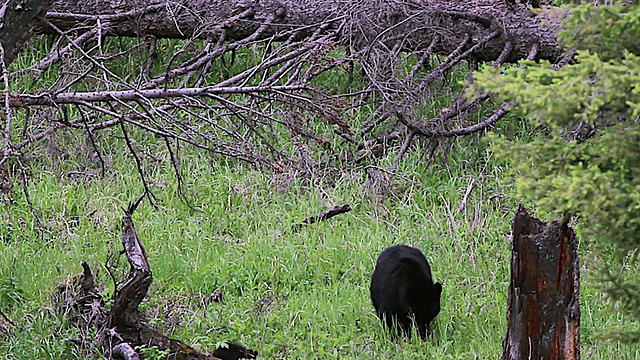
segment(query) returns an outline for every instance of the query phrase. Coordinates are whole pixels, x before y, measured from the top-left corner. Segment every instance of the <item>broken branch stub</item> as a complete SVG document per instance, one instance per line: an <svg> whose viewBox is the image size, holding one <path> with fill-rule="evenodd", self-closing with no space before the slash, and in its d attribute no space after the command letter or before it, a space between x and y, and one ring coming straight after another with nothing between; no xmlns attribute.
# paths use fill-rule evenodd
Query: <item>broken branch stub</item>
<svg viewBox="0 0 640 360"><path fill-rule="evenodd" d="M96 288L93 276L89 264L82 262L83 272L67 284L61 284L58 288L55 298L58 309L66 316L70 325L80 330L82 335L77 343L90 351L95 348L95 344L88 340L96 340L109 355L125 359L138 359L139 355L134 350L136 346L155 347L162 351L170 350L170 358L179 360L218 359L217 357L200 352L179 340L170 338L151 328L138 308L146 295L153 278L146 253L134 227L132 215L144 194L126 210L122 222L122 241L125 254L131 266L127 281L119 288L117 283L112 307L108 311L102 296ZM90 335L95 333L89 329L95 329L98 335L95 339L89 339Z"/></svg>
<svg viewBox="0 0 640 360"><path fill-rule="evenodd" d="M293 225L291 231L296 232L300 230L303 226L313 224L320 221L324 221L337 215L351 211L350 205L346 204L344 205L337 205L331 208L320 213L309 216L300 223Z"/></svg>
<svg viewBox="0 0 640 360"><path fill-rule="evenodd" d="M110 327L123 323L137 323L139 320L139 314L138 307L146 295L149 287L152 281L152 274L147 259L146 253L137 235L131 216L127 214L122 221L122 241L127 258L131 266L129 277L125 284L117 293L113 307L110 313L109 323Z"/></svg>
<svg viewBox="0 0 640 360"><path fill-rule="evenodd" d="M567 225L567 221L557 219L547 224L529 214L521 204L513 218L512 231L513 236L512 245L511 276L508 296L507 333L503 343L503 360L536 359L579 360L579 337L580 319L579 296L579 265L575 232Z"/></svg>
<svg viewBox="0 0 640 360"><path fill-rule="evenodd" d="M215 359L209 355L199 352L181 341L167 337L150 327L141 315L138 307L145 297L153 278L145 249L137 234L133 222L132 215L144 194L125 210L125 215L122 220L122 243L124 247L124 252L131 266L128 278L122 288L116 291L114 302L107 321L107 327L115 337L108 340L115 344L127 343L134 347L144 345L148 347L156 346L161 350L170 349L172 358L179 359Z"/></svg>

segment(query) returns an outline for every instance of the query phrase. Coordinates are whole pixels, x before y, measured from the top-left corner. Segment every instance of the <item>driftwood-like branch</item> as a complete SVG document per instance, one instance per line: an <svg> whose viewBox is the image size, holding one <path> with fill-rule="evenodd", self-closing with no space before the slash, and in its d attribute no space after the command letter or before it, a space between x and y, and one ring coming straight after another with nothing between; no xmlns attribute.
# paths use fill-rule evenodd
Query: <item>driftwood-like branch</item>
<svg viewBox="0 0 640 360"><path fill-rule="evenodd" d="M408 126L417 133L422 136L430 138L441 137L452 137L468 135L485 129L493 125L502 118L509 112L509 108L513 105L510 103L505 103L490 116L481 122L470 126L458 129L448 130L435 130L425 129L421 124L409 124Z"/></svg>
<svg viewBox="0 0 640 360"><path fill-rule="evenodd" d="M329 219L337 215L345 213L351 211L350 205L346 204L344 205L337 205L327 210L317 214L312 215L303 220L302 222L292 226L292 232L298 231L304 226Z"/></svg>
<svg viewBox="0 0 640 360"><path fill-rule="evenodd" d="M107 322L107 327L112 333L111 343L118 343L125 342L134 347L144 345L148 347L157 346L159 350L171 349L172 357L178 359L207 359L209 356L198 351L178 340L167 337L149 327L140 314L139 306L146 296L148 290L153 278L145 249L136 232L132 217L135 210L143 198L144 193L126 209L122 222L122 242L125 254L130 265L130 271L128 279L121 288L117 290Z"/></svg>
<svg viewBox="0 0 640 360"><path fill-rule="evenodd" d="M175 97L196 96L226 95L231 94L248 94L282 92L291 92L305 90L306 86L259 86L237 87L214 87L194 88L166 89L142 90L110 91L88 92L79 93L75 92L71 93L62 93L50 95L45 94L37 95L23 94L15 95L11 95L9 105L12 107L22 107L38 105L71 104L83 104L93 102L101 102L117 100L120 101L138 101L146 99L166 99Z"/></svg>
<svg viewBox="0 0 640 360"><path fill-rule="evenodd" d="M61 313L66 314L70 324L85 332L91 328L97 330L101 344L107 352L125 359L140 359L134 348L138 346L156 347L161 351L170 350L169 358L181 360L190 360L237 359L237 354L256 357L256 352L241 345L233 343L218 349L223 356L217 357L203 353L176 339L170 338L151 328L140 312L139 306L146 296L153 279L152 273L145 249L135 229L132 216L139 204L147 194L144 193L125 209L125 215L122 219L122 241L124 252L130 266L128 277L124 283L117 283L111 308L107 310L102 297L97 290L89 265L83 261L83 273L68 284L64 284L59 287L56 296L58 307ZM79 345L91 346L80 341Z"/></svg>

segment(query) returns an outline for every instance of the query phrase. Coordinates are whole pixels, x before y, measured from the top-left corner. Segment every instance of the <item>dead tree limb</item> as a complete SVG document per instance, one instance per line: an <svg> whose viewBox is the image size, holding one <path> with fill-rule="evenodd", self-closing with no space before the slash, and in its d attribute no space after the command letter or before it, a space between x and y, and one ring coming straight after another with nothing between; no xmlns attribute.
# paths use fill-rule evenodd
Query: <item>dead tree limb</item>
<svg viewBox="0 0 640 360"><path fill-rule="evenodd" d="M11 107L24 107L36 105L75 104L82 104L94 102L102 102L115 100L124 101L138 101L146 99L154 99L161 98L166 99L175 97L196 96L226 95L231 94L248 94L296 91L305 90L306 88L302 86L260 86L238 87L229 87L211 86L213 87L195 88L165 89L141 90L107 91L76 93L63 93L48 95L43 94L39 95L30 95L26 94L18 95L11 95L9 103Z"/></svg>
<svg viewBox="0 0 640 360"><path fill-rule="evenodd" d="M148 347L157 346L159 350L171 350L171 356L177 359L207 359L211 357L196 350L178 340L166 337L149 326L141 315L138 307L145 297L153 278L145 249L137 234L133 222L132 215L145 194L142 195L126 209L122 222L122 242L125 254L130 265L130 270L128 279L121 288L117 290L114 296L114 301L107 320L106 325L112 335L110 342L118 344L124 342L129 344L133 347L144 345Z"/></svg>
<svg viewBox="0 0 640 360"><path fill-rule="evenodd" d="M508 6L504 0L395 0L382 2L375 0L267 0L263 1L225 0L146 1L112 0L87 2L83 0L58 0L39 23L39 31L50 35L32 40L48 46L34 46L23 67L2 76L8 91L0 101L6 115L0 159L0 169L25 152L37 153L45 143L68 135L76 138L64 152L82 151L75 140L85 139L90 150L67 157L89 158L84 169L98 163L104 175L109 155L100 148L103 134L126 139L129 132L143 135L133 144L126 142L149 194L154 184L144 181L144 161L157 161L155 144L158 136L164 139L176 177L180 177L177 149L183 144L217 157L233 158L258 168L293 177L322 178L346 166L373 165L386 154L396 153L391 169L394 173L419 138L452 138L485 132L508 113L510 104L488 104L490 94L467 100L463 90L446 82L450 73L459 74L460 64L470 63L469 72L452 81L473 80L472 72L482 61L491 61L496 66L521 59L559 61L566 53L555 36L565 11L547 8L533 14L525 3ZM42 88L19 91L13 84L42 84ZM477 111L490 107L486 116L478 117Z"/></svg>
<svg viewBox="0 0 640 360"><path fill-rule="evenodd" d="M532 216L520 205L513 219L512 231L513 239L512 245L511 278L508 296L507 333L503 343L503 360L536 359L547 359L576 360L580 358L579 266L575 233L567 224L566 220L556 220L547 224Z"/></svg>
<svg viewBox="0 0 640 360"><path fill-rule="evenodd" d="M344 205L337 205L327 210L317 214L312 215L304 219L302 222L292 226L292 232L296 232L300 230L304 226L329 219L337 215L345 213L351 211L350 205L346 204Z"/></svg>
<svg viewBox="0 0 640 360"><path fill-rule="evenodd" d="M122 241L124 252L130 266L129 275L123 284L116 283L112 308L106 309L104 300L96 288L92 273L87 263L82 263L83 273L67 284L60 285L56 297L57 308L68 317L70 325L83 330L92 328L97 330L100 341L107 353L127 359L135 359L140 357L133 349L138 346L156 347L161 351L169 350L171 359L191 360L200 359L214 360L219 358L201 352L178 340L165 336L151 327L139 311L139 306L146 296L153 277L145 249L134 227L132 215L146 193L142 194L138 199L129 205L122 220ZM242 349L243 353L256 356L257 352L232 343L234 349ZM219 353L228 354L228 348L222 348ZM220 357L225 360L230 357Z"/></svg>

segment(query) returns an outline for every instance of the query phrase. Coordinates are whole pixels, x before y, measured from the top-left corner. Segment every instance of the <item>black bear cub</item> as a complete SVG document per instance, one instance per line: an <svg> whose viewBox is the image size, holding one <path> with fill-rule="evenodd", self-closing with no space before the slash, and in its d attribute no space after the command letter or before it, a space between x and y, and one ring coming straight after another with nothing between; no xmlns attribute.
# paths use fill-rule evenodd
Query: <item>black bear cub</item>
<svg viewBox="0 0 640 360"><path fill-rule="evenodd" d="M391 330L399 330L410 337L413 321L415 320L421 339L426 339L430 322L440 313L440 301L442 290L441 282L433 283L431 270L426 258L420 250L406 245L398 244L384 249L377 260L370 284L370 295L378 316L387 326Z"/></svg>

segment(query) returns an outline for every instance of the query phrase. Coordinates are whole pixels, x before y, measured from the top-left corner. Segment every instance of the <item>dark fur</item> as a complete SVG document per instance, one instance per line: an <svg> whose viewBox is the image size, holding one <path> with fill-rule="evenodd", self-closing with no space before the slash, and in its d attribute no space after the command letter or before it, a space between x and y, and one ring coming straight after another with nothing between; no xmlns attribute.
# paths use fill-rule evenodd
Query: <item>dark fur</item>
<svg viewBox="0 0 640 360"><path fill-rule="evenodd" d="M256 359L258 354L257 351L251 350L240 344L230 342L226 343L227 347L220 346L214 351L213 356L223 360L228 360L251 359Z"/></svg>
<svg viewBox="0 0 640 360"><path fill-rule="evenodd" d="M430 322L440 313L440 302L442 290L442 286L439 282L434 284L432 278L431 269L423 253L419 250L406 245L399 244L387 248L379 255L372 277L370 287L371 299L378 316L387 326L391 330L399 330L407 335L411 334L410 330L414 319L422 339L426 339Z"/></svg>

